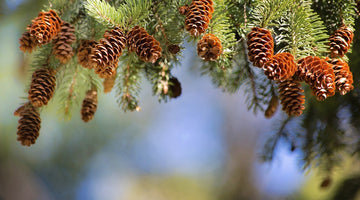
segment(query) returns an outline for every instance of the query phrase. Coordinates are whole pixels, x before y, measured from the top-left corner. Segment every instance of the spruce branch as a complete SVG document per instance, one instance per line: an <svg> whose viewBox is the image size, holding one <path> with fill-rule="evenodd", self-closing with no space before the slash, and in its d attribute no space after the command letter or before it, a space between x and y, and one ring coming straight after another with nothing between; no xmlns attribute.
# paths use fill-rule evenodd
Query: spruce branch
<svg viewBox="0 0 360 200"><path fill-rule="evenodd" d="M141 82L140 72L142 65L138 65L137 58L133 57L136 56L134 53L130 53L128 58L120 62L120 67L118 69L116 81L117 93L117 101L120 106L124 112L129 111L140 111L141 108L138 105L137 95L138 95L140 88L140 80Z"/></svg>
<svg viewBox="0 0 360 200"><path fill-rule="evenodd" d="M120 19L114 17L118 15L115 8L113 7L108 3L104 1L98 0L87 0L87 4L85 6L89 15L94 18L100 23L111 26L120 26L120 24L124 24L124 20Z"/></svg>
<svg viewBox="0 0 360 200"><path fill-rule="evenodd" d="M159 65L157 65L150 67L144 67L146 78L151 82L152 86L153 95L157 95L158 97L159 102L163 101L166 102L169 100L169 89L170 85L169 81L171 76L170 70L168 64L167 64L163 62L159 62Z"/></svg>
<svg viewBox="0 0 360 200"><path fill-rule="evenodd" d="M264 151L262 156L262 160L267 162L272 161L275 153L275 150L278 144L281 139L288 139L288 134L286 130L287 127L293 118L289 116L287 116L285 120L283 120L281 124L275 134L267 140L264 146Z"/></svg>
<svg viewBox="0 0 360 200"><path fill-rule="evenodd" d="M250 17L251 15L251 21L256 24L252 24L252 26L260 26L260 28L264 28L271 24L270 23L270 22L277 19L281 16L283 16L284 13L287 9L292 3L291 1L275 0L256 0L254 3L253 8L254 8L251 12Z"/></svg>
<svg viewBox="0 0 360 200"><path fill-rule="evenodd" d="M108 2L99 0L87 0L87 4L85 6L89 15L96 19L98 22L111 27L115 26L120 27L125 30L131 27L136 25L140 25L140 26L144 24L144 20L148 18L148 16L150 5L150 0L128 0L122 3L117 9L109 4Z"/></svg>
<svg viewBox="0 0 360 200"><path fill-rule="evenodd" d="M65 102L65 106L64 113L65 115L69 115L69 111L70 105L72 102L73 95L74 91L74 87L76 82L77 72L77 70L76 70L73 76L72 82L71 82L68 94L68 96Z"/></svg>
<svg viewBox="0 0 360 200"><path fill-rule="evenodd" d="M353 23L358 16L356 12L356 2L353 0L331 0L327 1L323 0L318 0L320 1L313 1L312 7L319 15L327 28L328 32L328 34L332 34L335 30L343 24L348 25L346 26L352 27L356 24Z"/></svg>
<svg viewBox="0 0 360 200"><path fill-rule="evenodd" d="M96 86L98 92L101 87L101 79L91 70L84 68L77 63L75 59L72 59L69 63L63 66L61 71L57 74L58 86L56 89L54 98L59 106L59 113L61 113L63 119L70 120L72 115L72 111L77 110L85 96L86 91L92 87L92 86Z"/></svg>
<svg viewBox="0 0 360 200"><path fill-rule="evenodd" d="M179 57L181 56L181 52L174 55L169 50L169 46L173 45L181 46L184 41L184 33L182 32L184 19L177 11L180 6L185 0L178 1L166 0L164 1L153 1L151 8L150 16L148 20L147 30L149 34L153 35L160 43L163 50L163 54L161 59L165 62L169 61L173 62L169 66L171 69L174 65L179 63Z"/></svg>
<svg viewBox="0 0 360 200"><path fill-rule="evenodd" d="M326 28L323 24L320 18L312 9L310 0L302 0L304 1L293 0L292 5L288 7L289 9L285 14L274 21L275 26L274 27L276 45L277 47L276 52L290 52L294 56L296 60L310 55L317 56L322 56L326 54L328 50L327 44L328 36L326 32Z"/></svg>

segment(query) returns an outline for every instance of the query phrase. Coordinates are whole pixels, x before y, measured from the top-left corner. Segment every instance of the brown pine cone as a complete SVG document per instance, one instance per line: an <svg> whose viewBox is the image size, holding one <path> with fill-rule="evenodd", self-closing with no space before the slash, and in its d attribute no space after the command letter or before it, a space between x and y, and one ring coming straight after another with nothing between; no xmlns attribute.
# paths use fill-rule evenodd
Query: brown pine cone
<svg viewBox="0 0 360 200"><path fill-rule="evenodd" d="M175 55L176 54L180 51L180 46L175 44L172 44L168 46L168 50L171 54Z"/></svg>
<svg viewBox="0 0 360 200"><path fill-rule="evenodd" d="M98 104L97 95L97 91L95 90L91 90L87 91L86 95L82 103L81 113L82 119L84 122L88 122L93 119L94 116L97 109L97 102Z"/></svg>
<svg viewBox="0 0 360 200"><path fill-rule="evenodd" d="M30 146L35 143L37 138L38 138L40 129L41 127L41 122L40 115L37 108L36 108L32 105L30 103L26 103L15 111L15 115L21 117L18 121L17 134L18 135L17 140L21 142L22 145L26 146Z"/></svg>
<svg viewBox="0 0 360 200"><path fill-rule="evenodd" d="M171 77L169 80L169 93L168 93L171 98L176 98L180 96L182 92L181 84L176 77Z"/></svg>
<svg viewBox="0 0 360 200"><path fill-rule="evenodd" d="M73 26L70 23L63 21L61 26L61 30L56 37L52 40L53 46L53 53L55 57L59 59L61 63L65 63L69 61L72 57L74 55L72 47L71 48L72 43L74 43L76 39L75 34L75 30Z"/></svg>
<svg viewBox="0 0 360 200"><path fill-rule="evenodd" d="M193 0L189 7L188 8L186 15L185 22L185 28L190 34L191 35L196 37L205 32L212 17L212 13L214 12L213 4L212 0Z"/></svg>
<svg viewBox="0 0 360 200"><path fill-rule="evenodd" d="M116 71L118 60L121 55L126 44L126 39L125 35L121 29L116 27L110 31L106 31L103 36L103 37L92 51L90 56L91 60L95 63L95 72L102 78L111 77Z"/></svg>
<svg viewBox="0 0 360 200"><path fill-rule="evenodd" d="M335 93L335 76L334 71L332 67L325 59L321 59L317 57L309 56L298 61L298 70L296 74L299 80L303 80L309 85L312 90L312 94L316 96L319 101L322 101L329 97L333 96Z"/></svg>
<svg viewBox="0 0 360 200"><path fill-rule="evenodd" d="M44 44L48 43L60 32L61 28L61 24L62 22L57 14L54 10L51 10L47 12L40 12L38 16L38 17L33 20L32 19L32 24L30 28L30 33L32 37L34 37L39 44Z"/></svg>
<svg viewBox="0 0 360 200"><path fill-rule="evenodd" d="M301 85L299 81L296 81L292 79L288 79L280 83L278 87L279 91L279 95L280 101L282 105L282 110L283 110L290 116L300 116L305 108L304 106L305 100L305 96L301 94L305 91L301 88Z"/></svg>
<svg viewBox="0 0 360 200"><path fill-rule="evenodd" d="M131 52L135 51L138 56L139 56L142 61L148 62L155 63L161 56L162 49L159 42L152 36L146 32L147 31L143 28L138 26L135 26L132 30L128 32L127 36L127 43L129 51Z"/></svg>
<svg viewBox="0 0 360 200"><path fill-rule="evenodd" d="M104 93L108 93L111 92L111 91L113 88L115 84L116 77L116 73L111 77L109 78L105 78L103 82Z"/></svg>
<svg viewBox="0 0 360 200"><path fill-rule="evenodd" d="M213 34L205 34L202 39L198 42L197 47L198 55L203 59L206 61L212 61L217 60L220 56L222 52L222 47L221 42L219 38Z"/></svg>
<svg viewBox="0 0 360 200"><path fill-rule="evenodd" d="M352 85L353 81L353 76L347 63L343 61L338 59L334 59L329 62L332 66L333 70L334 70L335 78L336 91L340 93L342 95L344 95L353 89L355 87Z"/></svg>
<svg viewBox="0 0 360 200"><path fill-rule="evenodd" d="M345 25L342 25L339 29L335 31L333 35L331 35L329 39L330 40L329 47L330 45L331 57L333 58L337 56L342 57L347 53L351 46L350 44L351 44L354 35L351 29Z"/></svg>
<svg viewBox="0 0 360 200"><path fill-rule="evenodd" d="M28 52L30 53L39 45L34 37L33 38L30 34L29 28L30 30L31 25L30 24L27 28L27 31L23 33L21 38L19 40L20 46L20 50L24 52Z"/></svg>
<svg viewBox="0 0 360 200"><path fill-rule="evenodd" d="M294 60L294 56L292 54L288 53L278 53L269 60L263 65L263 69L265 72L265 74L270 80L281 81L285 80L293 76L297 70L297 65Z"/></svg>
<svg viewBox="0 0 360 200"><path fill-rule="evenodd" d="M329 187L332 183L332 179L329 175L328 177L325 177L322 181L320 185L320 188L325 189Z"/></svg>
<svg viewBox="0 0 360 200"><path fill-rule="evenodd" d="M28 92L28 97L31 102L32 105L36 107L40 107L44 105L47 105L49 100L51 99L54 93L55 87L56 85L55 70L48 68L43 68L36 70L32 75L32 80L29 91Z"/></svg>
<svg viewBox="0 0 360 200"><path fill-rule="evenodd" d="M274 94L271 99L267 108L265 111L265 116L266 118L270 118L274 116L274 115L277 110L279 104L279 100L277 96Z"/></svg>
<svg viewBox="0 0 360 200"><path fill-rule="evenodd" d="M90 60L90 55L93 47L94 49L97 44L99 43L94 40L81 40L80 45L77 51L77 55L79 64L83 66L82 67L90 69L93 69L96 64Z"/></svg>
<svg viewBox="0 0 360 200"><path fill-rule="evenodd" d="M254 27L251 32L247 35L248 55L249 59L253 64L255 66L260 68L269 60L273 57L274 51L274 44L272 36L270 31L262 28Z"/></svg>

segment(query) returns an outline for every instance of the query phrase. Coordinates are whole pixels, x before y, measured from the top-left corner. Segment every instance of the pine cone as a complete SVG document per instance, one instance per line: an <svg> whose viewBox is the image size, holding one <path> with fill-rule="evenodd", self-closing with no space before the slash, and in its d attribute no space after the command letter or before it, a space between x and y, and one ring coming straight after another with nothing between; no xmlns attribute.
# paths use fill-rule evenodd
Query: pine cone
<svg viewBox="0 0 360 200"><path fill-rule="evenodd" d="M139 56L142 61L154 63L161 57L162 48L160 47L160 43L152 36L148 34L144 28L137 26L135 26L132 30L128 32L127 37L127 43L129 51L131 52L135 51L138 56Z"/></svg>
<svg viewBox="0 0 360 200"><path fill-rule="evenodd" d="M331 35L329 39L330 40L329 47L330 45L331 57L333 58L337 56L342 57L347 53L351 46L350 45L353 39L354 34L353 33L350 29L350 28L345 25L342 25L339 29L335 31L333 35Z"/></svg>
<svg viewBox="0 0 360 200"><path fill-rule="evenodd" d="M299 68L296 74L299 80L303 80L309 85L312 90L312 94L316 96L319 101L322 101L329 97L333 96L335 93L335 76L334 71L329 63L325 59L321 59L317 57L308 56L298 61L298 66Z"/></svg>
<svg viewBox="0 0 360 200"><path fill-rule="evenodd" d="M91 54L92 48L95 48L98 43L94 40L81 40L80 45L77 51L78 52L77 55L79 64L83 66L82 67L90 69L93 69L96 64L90 60L90 56Z"/></svg>
<svg viewBox="0 0 360 200"><path fill-rule="evenodd" d="M340 93L342 95L344 95L353 89L355 87L352 85L353 81L353 76L347 63L343 61L338 59L334 59L329 62L332 66L333 70L334 70L335 78L336 91Z"/></svg>
<svg viewBox="0 0 360 200"><path fill-rule="evenodd" d="M279 91L279 96L282 106L282 110L283 110L290 116L300 116L305 108L304 106L305 100L305 96L301 94L305 91L301 88L301 85L299 81L296 81L292 79L288 79L280 83L278 87Z"/></svg>
<svg viewBox="0 0 360 200"><path fill-rule="evenodd" d="M169 80L169 96L172 98L176 98L180 96L182 92L181 84L176 77L171 77Z"/></svg>
<svg viewBox="0 0 360 200"><path fill-rule="evenodd" d="M328 177L325 177L322 181L320 185L320 188L325 189L329 187L332 183L332 179L329 175Z"/></svg>
<svg viewBox="0 0 360 200"><path fill-rule="evenodd" d="M116 72L112 77L108 78L105 78L103 82L104 93L108 93L111 92L111 91L115 84L116 76Z"/></svg>
<svg viewBox="0 0 360 200"><path fill-rule="evenodd" d="M211 61L217 60L221 54L222 50L222 47L221 42L219 38L212 34L205 34L202 39L198 42L197 47L198 55L203 59L206 61L212 60Z"/></svg>
<svg viewBox="0 0 360 200"><path fill-rule="evenodd" d="M297 70L297 66L294 60L294 56L292 54L288 53L278 53L269 60L263 65L263 70L265 71L265 75L271 80L275 80L275 81L279 80L282 81L287 79L293 76Z"/></svg>
<svg viewBox="0 0 360 200"><path fill-rule="evenodd" d="M168 46L168 50L171 54L175 55L176 54L180 51L180 46L175 44L172 44Z"/></svg>
<svg viewBox="0 0 360 200"><path fill-rule="evenodd" d="M191 35L196 37L205 32L212 17L212 13L214 12L213 4L212 0L193 0L189 7L188 8L185 20L185 28L190 34Z"/></svg>
<svg viewBox="0 0 360 200"><path fill-rule="evenodd" d="M21 142L22 145L26 146L30 146L35 143L37 138L38 138L40 129L41 127L41 122L40 115L37 108L35 108L32 104L28 103L20 107L15 111L16 116L19 116L20 118L18 121L17 133L18 137L17 140Z"/></svg>
<svg viewBox="0 0 360 200"><path fill-rule="evenodd" d="M272 36L270 31L262 28L254 27L250 33L247 36L248 42L247 40L248 50L248 56L250 61L253 62L253 65L260 68L269 60L273 57L274 51L274 44Z"/></svg>
<svg viewBox="0 0 360 200"><path fill-rule="evenodd" d="M111 77L116 71L118 60L121 55L124 48L126 44L126 39L125 35L121 29L116 27L109 31L105 32L102 39L100 39L99 44L97 44L95 48L93 48L90 56L91 60L95 63L95 72L102 78Z"/></svg>
<svg viewBox="0 0 360 200"><path fill-rule="evenodd" d="M27 31L23 33L21 38L19 40L20 46L20 50L24 52L28 52L30 53L39 45L34 37L32 37L29 30L31 26L31 24L27 27Z"/></svg>
<svg viewBox="0 0 360 200"><path fill-rule="evenodd" d="M265 116L266 118L270 118L274 116L274 115L277 110L279 104L279 100L277 96L274 94L271 99L267 108L265 112Z"/></svg>
<svg viewBox="0 0 360 200"><path fill-rule="evenodd" d="M65 63L69 61L72 57L74 55L72 47L71 48L72 43L74 43L76 39L75 34L75 30L73 26L70 23L63 21L61 26L61 30L56 37L52 40L53 46L53 53L55 57L59 59L61 63Z"/></svg>
<svg viewBox="0 0 360 200"><path fill-rule="evenodd" d="M32 81L30 86L30 90L28 91L29 95L28 97L31 102L32 105L36 107L40 107L44 105L47 105L48 101L52 98L55 88L56 85L55 70L48 68L42 68L35 71L32 76Z"/></svg>
<svg viewBox="0 0 360 200"><path fill-rule="evenodd" d="M86 96L83 101L82 104L81 113L82 119L84 122L88 122L93 119L94 116L97 109L97 91L93 90L89 90L88 92L87 90Z"/></svg>
<svg viewBox="0 0 360 200"><path fill-rule="evenodd" d="M60 32L61 28L61 24L62 22L57 14L54 10L51 10L47 12L40 12L38 16L38 17L33 20L32 19L32 24L30 29L30 33L32 37L34 37L39 44L44 44L48 43Z"/></svg>

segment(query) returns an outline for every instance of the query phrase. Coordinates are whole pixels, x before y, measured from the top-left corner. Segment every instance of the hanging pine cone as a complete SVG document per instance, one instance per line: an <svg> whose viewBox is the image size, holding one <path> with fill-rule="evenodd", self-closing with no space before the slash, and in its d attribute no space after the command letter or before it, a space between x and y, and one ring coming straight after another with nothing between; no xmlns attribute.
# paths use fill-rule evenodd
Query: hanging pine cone
<svg viewBox="0 0 360 200"><path fill-rule="evenodd" d="M221 42L219 38L212 34L205 34L202 39L198 42L197 47L198 54L200 57L206 61L212 61L217 60L220 56L222 51L222 47Z"/></svg>
<svg viewBox="0 0 360 200"><path fill-rule="evenodd" d="M97 102L98 104L97 97L97 91L95 90L91 90L87 91L86 95L82 103L81 113L82 119L84 122L88 122L93 119L94 116L97 109Z"/></svg>
<svg viewBox="0 0 360 200"><path fill-rule="evenodd" d="M90 56L92 61L96 64L95 67L95 72L102 78L111 77L116 71L118 60L121 55L126 44L126 39L125 35L121 29L116 27L109 31L105 32L102 39L100 39L99 44L97 44L95 48L93 48Z"/></svg>
<svg viewBox="0 0 360 200"><path fill-rule="evenodd" d="M92 48L95 48L98 43L94 40L81 40L80 45L77 51L77 55L79 64L83 66L82 67L90 69L93 69L96 64L90 60L90 56L91 54Z"/></svg>
<svg viewBox="0 0 360 200"><path fill-rule="evenodd" d="M322 181L320 185L320 188L325 189L329 187L332 183L332 179L329 175L328 177L325 177Z"/></svg>
<svg viewBox="0 0 360 200"><path fill-rule="evenodd" d="M18 121L17 133L18 137L17 140L21 142L21 144L25 146L29 146L35 143L37 138L38 138L40 129L41 127L41 122L40 115L38 111L34 106L29 103L27 103L15 110L15 115L21 117Z"/></svg>
<svg viewBox="0 0 360 200"><path fill-rule="evenodd" d="M331 65L324 59L321 59L317 57L308 56L298 61L298 66L299 68L296 74L299 80L303 80L309 85L312 90L312 94L316 96L319 101L322 101L329 97L333 96L335 93L335 75Z"/></svg>
<svg viewBox="0 0 360 200"><path fill-rule="evenodd" d="M47 105L48 101L52 98L55 88L56 85L55 70L48 68L43 68L36 70L32 75L32 80L29 91L28 92L29 96L28 97L31 102L32 105L36 107L40 107L44 105Z"/></svg>
<svg viewBox="0 0 360 200"><path fill-rule="evenodd" d="M176 77L171 77L169 80L169 96L172 98L176 98L180 96L182 92L181 84Z"/></svg>
<svg viewBox="0 0 360 200"><path fill-rule="evenodd" d="M72 43L74 43L76 39L75 34L75 30L73 26L70 23L63 21L61 26L61 30L56 37L52 40L53 46L53 53L55 57L59 59L61 63L65 63L69 61L72 57L74 55L72 47L71 48Z"/></svg>
<svg viewBox="0 0 360 200"><path fill-rule="evenodd" d="M48 43L60 32L61 28L61 24L62 22L57 14L54 10L51 10L47 12L40 12L38 16L38 17L33 20L32 19L32 24L30 29L30 33L32 37L34 37L39 44L44 44Z"/></svg>
<svg viewBox="0 0 360 200"><path fill-rule="evenodd" d="M127 37L127 43L129 51L131 52L135 51L138 56L139 56L142 61L154 63L161 57L162 48L160 47L160 43L152 36L148 34L144 28L137 26L135 26L132 30L128 32Z"/></svg>
<svg viewBox="0 0 360 200"><path fill-rule="evenodd" d="M260 68L269 60L273 57L274 51L274 44L272 36L270 31L262 28L254 27L251 32L247 35L248 55L249 59L253 64L255 66Z"/></svg>
<svg viewBox="0 0 360 200"><path fill-rule="evenodd" d="M111 92L111 91L115 84L116 76L116 72L112 77L108 78L105 78L103 82L104 93L108 93Z"/></svg>
<svg viewBox="0 0 360 200"><path fill-rule="evenodd" d="M297 70L297 66L294 60L294 56L292 54L288 53L278 53L269 60L263 65L263 70L265 71L265 75L271 80L275 80L275 81L279 80L282 81L287 79L293 76Z"/></svg>
<svg viewBox="0 0 360 200"><path fill-rule="evenodd" d="M270 118L274 116L274 115L277 110L279 104L279 100L277 96L274 93L273 95L266 110L265 111L265 116L266 118Z"/></svg>
<svg viewBox="0 0 360 200"><path fill-rule="evenodd" d="M355 87L352 85L353 81L353 76L347 63L343 61L338 59L334 59L329 62L331 64L334 71L335 77L335 81L336 91L338 92L342 95L344 95L353 89Z"/></svg>
<svg viewBox="0 0 360 200"><path fill-rule="evenodd" d="M301 88L301 85L299 81L296 81L292 79L288 79L280 83L278 87L279 91L279 95L280 101L282 105L282 110L283 110L290 116L300 116L305 108L304 106L305 100L305 96L301 94L305 91Z"/></svg>
<svg viewBox="0 0 360 200"><path fill-rule="evenodd" d="M180 46L175 44L172 44L168 46L168 50L171 54L175 55L176 54L180 51Z"/></svg>
<svg viewBox="0 0 360 200"><path fill-rule="evenodd" d="M212 0L193 0L189 7L188 8L185 20L185 28L190 34L191 35L196 37L205 32L212 17L212 13L214 12L213 4Z"/></svg>
<svg viewBox="0 0 360 200"><path fill-rule="evenodd" d="M20 50L24 52L28 52L30 53L39 45L34 37L31 36L30 31L31 24L29 25L28 26L26 32L23 33L21 38L19 40L20 46Z"/></svg>
<svg viewBox="0 0 360 200"><path fill-rule="evenodd" d="M353 39L354 34L353 33L350 28L345 25L342 25L339 29L335 31L333 35L331 35L329 39L330 40L329 47L330 45L331 57L333 58L337 56L342 57L347 53L351 46L350 45Z"/></svg>

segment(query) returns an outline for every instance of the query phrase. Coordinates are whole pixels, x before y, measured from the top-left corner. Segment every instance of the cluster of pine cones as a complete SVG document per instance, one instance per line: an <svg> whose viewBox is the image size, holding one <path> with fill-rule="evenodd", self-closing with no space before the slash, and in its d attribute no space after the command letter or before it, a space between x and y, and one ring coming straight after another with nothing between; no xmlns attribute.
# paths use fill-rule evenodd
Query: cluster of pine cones
<svg viewBox="0 0 360 200"><path fill-rule="evenodd" d="M334 95L336 91L343 95L353 89L353 79L348 64L341 59L348 51L353 38L353 33L347 26L343 25L329 38L330 59L310 56L302 58L296 62L294 57L291 53L283 52L274 55L274 42L270 31L263 28L254 27L248 35L248 56L253 65L263 69L266 76L270 79L278 82L279 96L274 94L264 115L270 117L275 113L279 99L285 112L289 115L297 116L301 115L304 109L305 97L300 82L309 84L313 94L321 101ZM92 69L100 78L104 78L104 93L110 92L114 85L119 58L127 46L129 52L134 52L143 62L155 63L162 55L162 49L159 42L142 27L136 26L129 31L125 31L118 27L105 31L102 38L98 41L87 39L79 41L80 45L74 50L72 46L76 39L74 27L69 23L62 20L54 10L46 12L40 12L38 16L32 20L26 31L20 39L20 49L24 52L31 52L36 48L52 42L52 54L62 63L67 63L76 53L79 64L85 68ZM56 70L44 65L33 73L28 96L29 101L17 109L14 114L20 117L17 135L22 144L28 146L34 144L39 134L41 120L38 109L47 104L54 94L56 83ZM211 20L214 10L212 0L192 0L191 4L180 7L179 13L185 16L185 28L191 36L197 37L202 36L197 45L198 55L205 61L214 61L220 58L222 51L221 41L216 35L206 32ZM93 118L97 108L97 91L94 87L87 91L81 110L82 120L88 122ZM174 97L180 96L181 92L180 82L176 78L170 86L173 93ZM170 53L175 54L181 49L176 45L169 45L168 49Z"/></svg>
<svg viewBox="0 0 360 200"><path fill-rule="evenodd" d="M101 78L105 78L104 83L104 92L110 92L115 82L115 74L119 59L126 45L130 52L135 52L142 61L154 63L161 57L161 50L160 43L143 28L136 26L126 34L120 28L116 27L111 30L104 33L103 38L98 41L90 40L84 40L80 41L80 46L75 51L71 45L76 41L75 30L71 24L60 19L58 15L53 9L47 12L40 12L28 27L26 31L19 40L20 46L20 50L31 53L34 49L48 43L52 42L53 46L52 53L61 63L66 63L72 58L77 50L78 62L85 68L93 69ZM39 134L41 118L38 109L43 106L48 104L49 100L53 97L56 85L56 70L45 65L33 73L28 96L29 101L17 109L13 115L20 116L17 135L20 142L24 145L29 146L34 144ZM92 120L97 109L97 92L94 87L87 92L82 104L81 112L82 120L86 122Z"/></svg>
<svg viewBox="0 0 360 200"><path fill-rule="evenodd" d="M338 92L342 95L344 95L353 89L353 77L351 72L347 63L341 59L347 52L350 48L351 43L353 39L353 32L346 25L342 25L329 39L329 50L330 58L321 58L313 56L309 56L299 59L296 63L293 54L285 52L279 53L274 55L274 42L270 31L263 28L254 27L251 32L247 35L248 53L249 60L257 67L262 68L266 76L271 80L278 81L279 98L275 94L270 101L268 109L265 112L265 116L269 117L273 116L277 108L279 99L282 105L282 109L290 116L297 116L301 115L304 109L305 97L302 93L304 92L299 83L303 81L309 85L313 95L316 96L317 100L322 101Z"/></svg>
<svg viewBox="0 0 360 200"><path fill-rule="evenodd" d="M36 18L32 20L19 40L20 46L20 50L31 53L36 48L52 42L52 54L63 64L67 63L76 53L78 63L85 68L92 69L100 78L104 78L103 84L105 93L110 92L115 84L116 72L118 65L119 58L122 54L124 49L127 47L129 52L135 52L139 58L145 62L155 63L162 55L162 49L159 42L142 27L136 26L127 32L116 26L111 30L107 30L99 41L87 39L79 41L79 47L72 49L76 40L75 29L70 23L62 20L54 9L47 12L40 12ZM52 69L49 65L44 65L33 73L28 96L29 101L17 109L13 115L20 117L17 135L21 144L28 146L34 144L39 134L41 119L40 120L39 108L48 104L54 93L56 85L56 69ZM190 6L183 6L183 15L186 15L185 24L185 29L193 36L197 37L204 33L208 27L214 11L212 0L193 0ZM222 50L220 39L213 34L204 34L197 47L199 56L206 61L212 61L216 60L220 57ZM97 92L94 86L92 89L88 90L82 104L81 112L82 120L85 122L92 120L97 109ZM181 93L181 86L179 81L174 76L172 82L168 89L172 91L170 98L177 98ZM180 51L180 47L176 45L170 45L168 49L170 53L175 54Z"/></svg>
<svg viewBox="0 0 360 200"><path fill-rule="evenodd" d="M186 5L179 8L179 13L186 16L185 21L185 28L191 36L197 37L206 32L214 11L213 4L212 0L193 0L189 6ZM203 35L203 37L198 41L197 48L198 55L205 61L213 61L218 60L222 52L222 47L220 39L216 35L209 33Z"/></svg>

